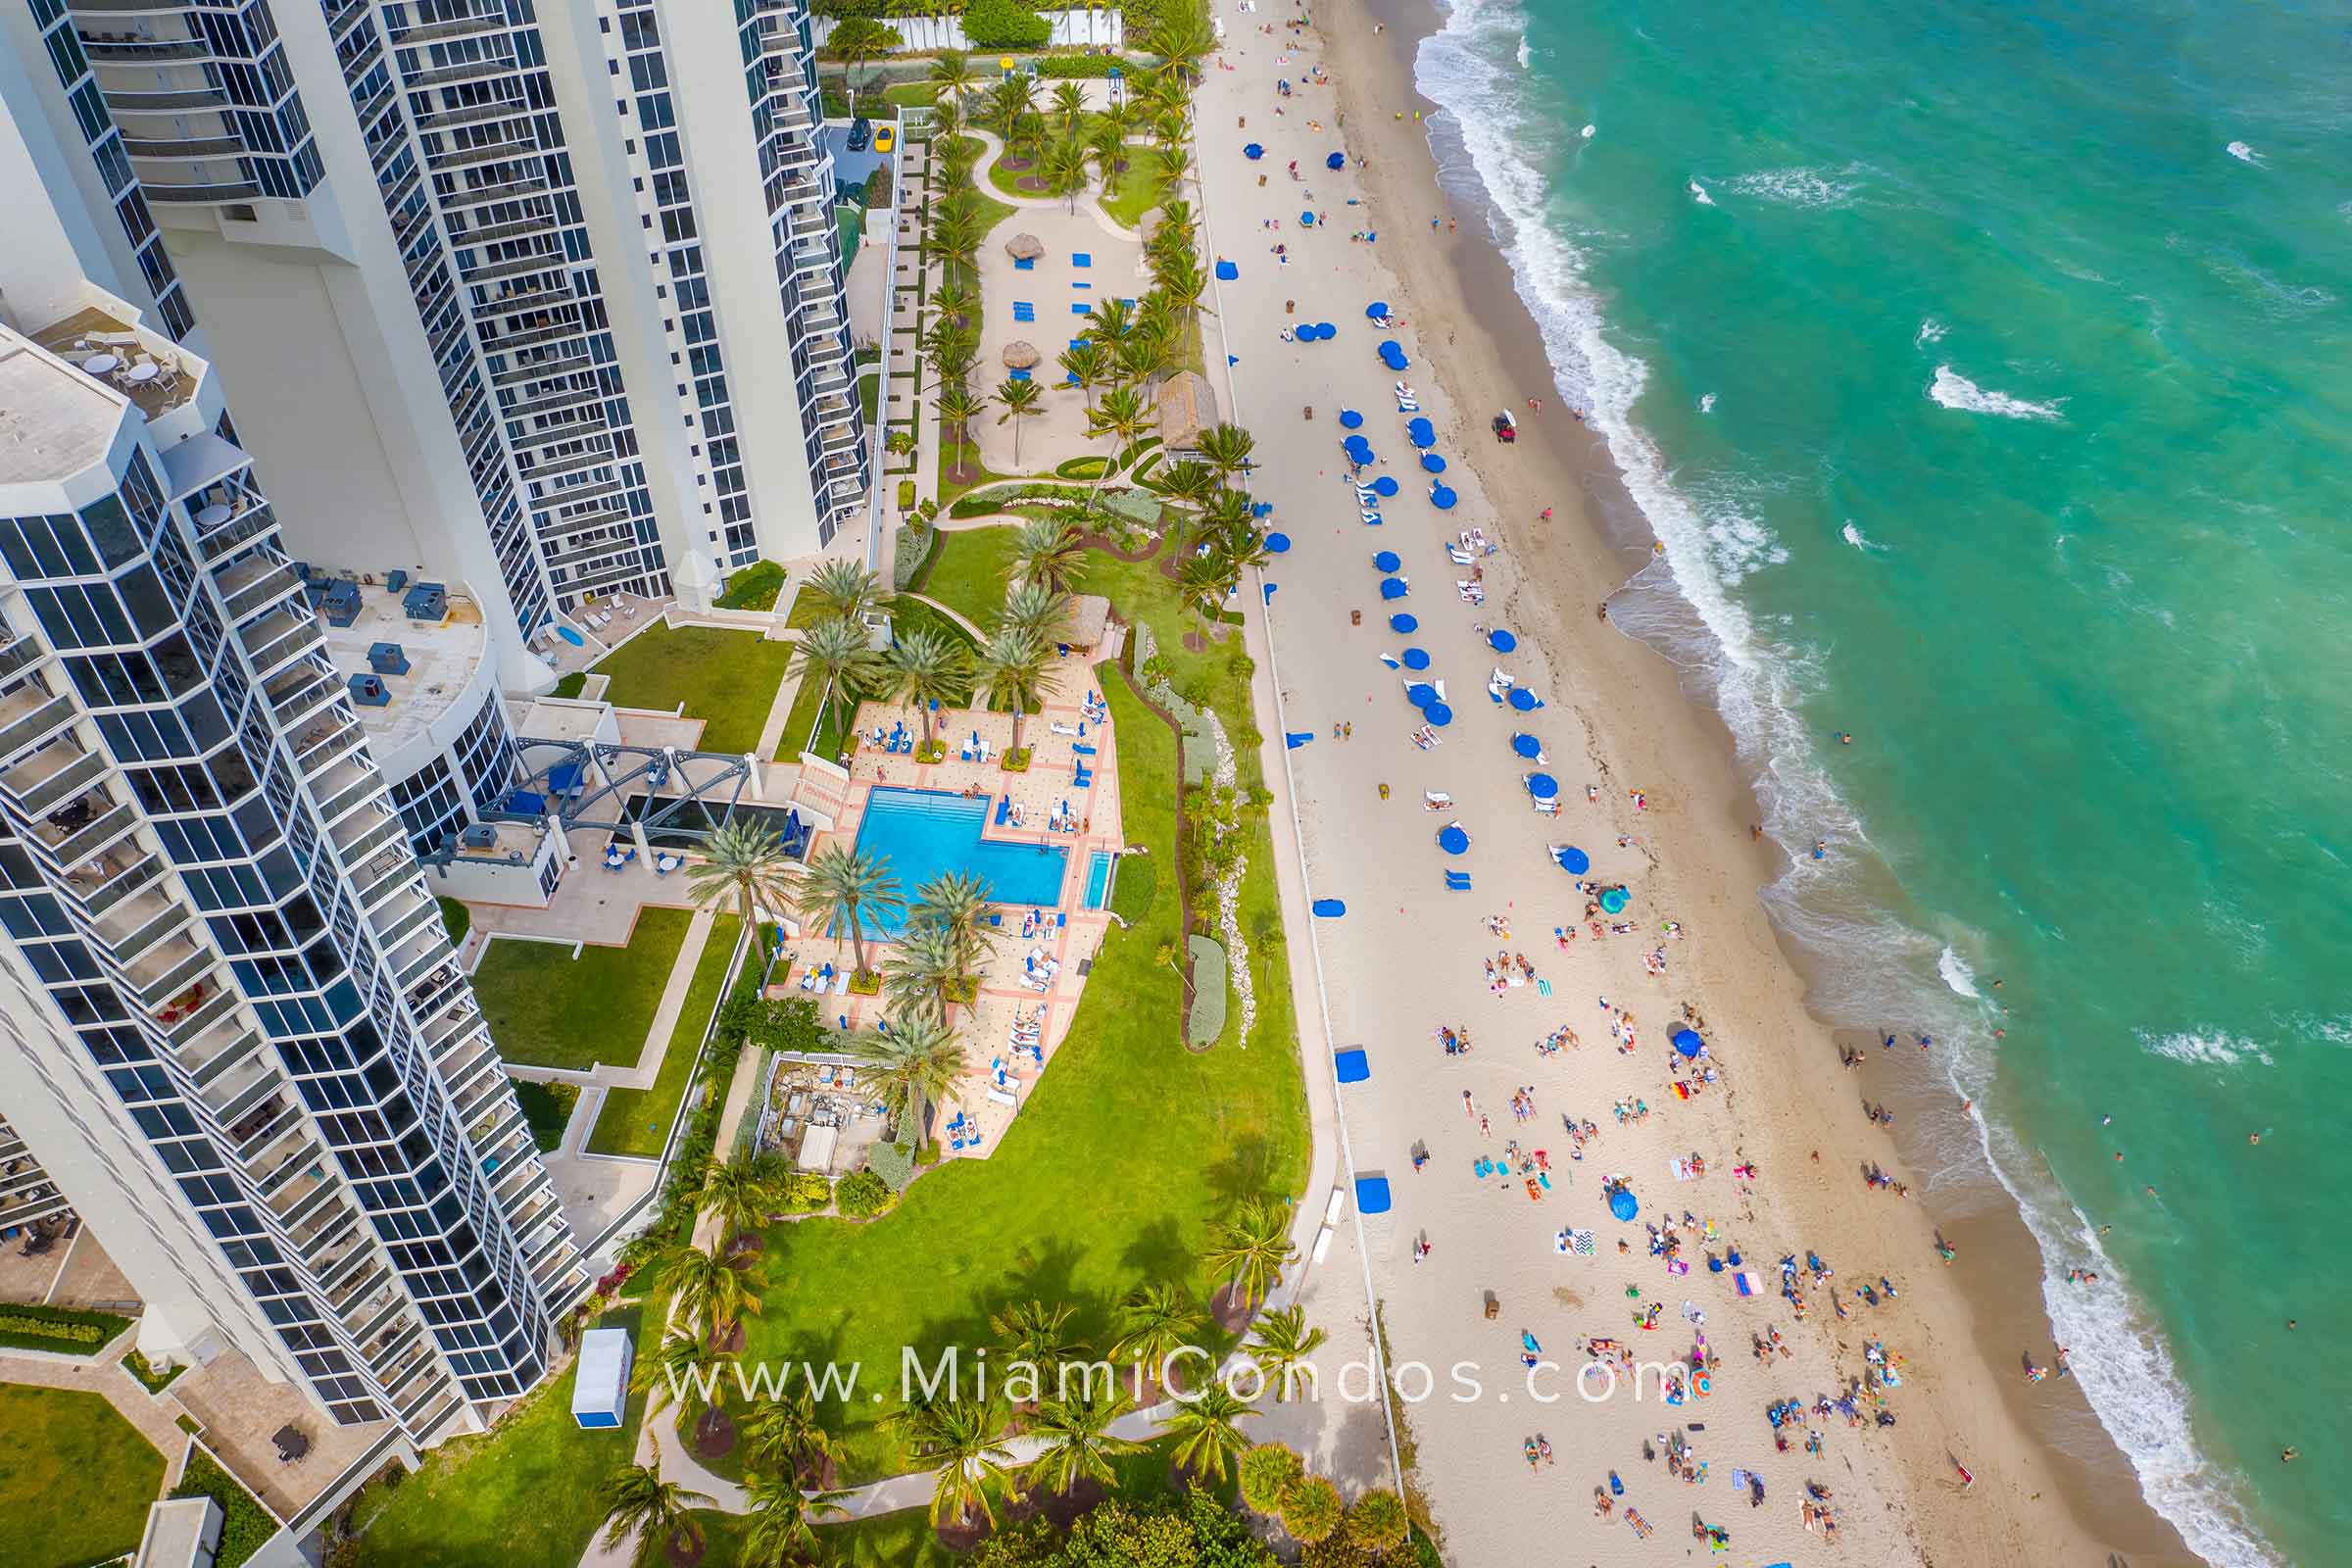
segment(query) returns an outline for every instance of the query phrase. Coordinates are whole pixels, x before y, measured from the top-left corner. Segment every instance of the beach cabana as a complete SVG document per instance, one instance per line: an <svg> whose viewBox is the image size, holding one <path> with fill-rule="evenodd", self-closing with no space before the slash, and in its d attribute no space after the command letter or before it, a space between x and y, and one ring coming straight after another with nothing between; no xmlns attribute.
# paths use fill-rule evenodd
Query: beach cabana
<svg viewBox="0 0 2352 1568"><path fill-rule="evenodd" d="M1005 249L1008 256L1017 264L1032 264L1044 255L1044 248L1040 239L1035 234L1023 232L1015 234L1006 242Z"/></svg>
<svg viewBox="0 0 2352 1568"><path fill-rule="evenodd" d="M1015 340L1005 345L1001 356L1004 365L1010 369L1024 370L1033 368L1041 362L1042 356L1035 346L1024 340Z"/></svg>
<svg viewBox="0 0 2352 1568"><path fill-rule="evenodd" d="M1540 740L1532 734L1522 732L1512 735L1511 745L1515 755L1528 760L1536 760L1542 757L1543 749Z"/></svg>
<svg viewBox="0 0 2352 1568"><path fill-rule="evenodd" d="M1395 553L1385 550L1373 555L1372 564L1375 569L1385 574L1393 574L1400 568L1401 561Z"/></svg>
<svg viewBox="0 0 2352 1568"><path fill-rule="evenodd" d="M1197 450L1202 432L1216 425L1218 417L1213 393L1205 378L1191 370L1178 370L1163 377L1154 389L1155 409L1163 449L1170 453Z"/></svg>
<svg viewBox="0 0 2352 1568"><path fill-rule="evenodd" d="M1456 823L1449 823L1438 833L1438 845L1447 854L1457 856L1464 854L1470 846L1469 835Z"/></svg>
<svg viewBox="0 0 2352 1568"><path fill-rule="evenodd" d="M1411 443L1416 447L1425 449L1434 445L1435 439L1434 424L1428 418L1417 416L1407 422L1406 432Z"/></svg>
<svg viewBox="0 0 2352 1568"><path fill-rule="evenodd" d="M1409 585L1403 578L1392 576L1383 579L1380 585L1380 592L1384 601L1395 601L1409 595Z"/></svg>
<svg viewBox="0 0 2352 1568"><path fill-rule="evenodd" d="M1390 616L1389 622L1391 629L1401 634L1408 634L1418 629L1417 617L1409 613L1399 612Z"/></svg>
<svg viewBox="0 0 2352 1568"><path fill-rule="evenodd" d="M1456 503L1457 497L1455 491L1440 482L1434 482L1431 487L1429 497L1433 506L1439 510L1444 511L1452 509Z"/></svg>
<svg viewBox="0 0 2352 1568"><path fill-rule="evenodd" d="M1514 651L1517 645L1517 640L1514 634L1506 628L1497 627L1491 630L1488 635L1490 645L1495 652L1506 653Z"/></svg>
<svg viewBox="0 0 2352 1568"><path fill-rule="evenodd" d="M1409 367L1409 359L1394 339L1381 341L1376 352L1381 360L1391 370L1400 372Z"/></svg>
<svg viewBox="0 0 2352 1568"><path fill-rule="evenodd" d="M1110 601L1103 595L1081 594L1067 599L1069 614L1058 643L1070 650L1091 651L1100 646L1107 630L1111 612Z"/></svg>
<svg viewBox="0 0 2352 1568"><path fill-rule="evenodd" d="M1582 875L1590 869L1590 860L1585 852L1574 846L1555 846L1550 850L1555 862L1572 875Z"/></svg>
<svg viewBox="0 0 2352 1568"><path fill-rule="evenodd" d="M1421 454L1419 461L1424 471L1434 474L1441 474L1446 470L1447 461L1441 455L1433 451L1426 451Z"/></svg>
<svg viewBox="0 0 2352 1568"><path fill-rule="evenodd" d="M1427 669L1432 662L1430 654L1418 647L1409 647L1402 651L1401 662L1406 669L1418 671Z"/></svg>

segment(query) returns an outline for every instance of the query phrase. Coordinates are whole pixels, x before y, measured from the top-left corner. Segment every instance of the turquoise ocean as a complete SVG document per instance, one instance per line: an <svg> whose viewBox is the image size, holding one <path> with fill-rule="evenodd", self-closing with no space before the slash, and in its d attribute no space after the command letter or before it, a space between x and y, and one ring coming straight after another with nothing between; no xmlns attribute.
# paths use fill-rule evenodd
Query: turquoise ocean
<svg viewBox="0 0 2352 1568"><path fill-rule="evenodd" d="M1842 1024L1934 1033L1931 1061L1977 1109L1952 1117L1934 1182L2006 1187L2043 1250L2042 1296L2085 1394L2154 1503L2213 1564L2335 1562L2352 1533L2352 1426L2345 1409L2352 1077L2352 10L2178 0L2011 6L1457 0L1416 60L1446 184L1492 226L1545 339L1560 392L1605 435L1662 554L1612 617L1675 657L1729 722L1793 867L1767 895L1787 933L1818 956L1818 1005Z"/></svg>

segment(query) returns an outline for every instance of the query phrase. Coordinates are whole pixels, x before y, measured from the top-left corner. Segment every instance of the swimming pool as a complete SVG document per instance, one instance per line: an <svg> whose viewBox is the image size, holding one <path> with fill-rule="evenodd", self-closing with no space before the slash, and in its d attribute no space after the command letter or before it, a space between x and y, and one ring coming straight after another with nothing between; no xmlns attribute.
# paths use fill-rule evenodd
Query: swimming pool
<svg viewBox="0 0 2352 1568"><path fill-rule="evenodd" d="M581 634L569 626L558 625L556 629L559 636L566 642L575 647L585 647L585 641Z"/></svg>
<svg viewBox="0 0 2352 1568"><path fill-rule="evenodd" d="M909 903L919 886L946 872L960 871L978 878L987 885L992 903L1052 907L1059 905L1069 852L1057 847L984 841L982 831L993 803L988 798L970 799L950 793L882 787L871 790L855 843L859 853L885 858ZM881 935L895 935L905 920L902 912L872 922Z"/></svg>
<svg viewBox="0 0 2352 1568"><path fill-rule="evenodd" d="M1092 853L1084 895L1080 907L1091 910L1102 908L1115 858L1110 852L1098 850Z"/></svg>

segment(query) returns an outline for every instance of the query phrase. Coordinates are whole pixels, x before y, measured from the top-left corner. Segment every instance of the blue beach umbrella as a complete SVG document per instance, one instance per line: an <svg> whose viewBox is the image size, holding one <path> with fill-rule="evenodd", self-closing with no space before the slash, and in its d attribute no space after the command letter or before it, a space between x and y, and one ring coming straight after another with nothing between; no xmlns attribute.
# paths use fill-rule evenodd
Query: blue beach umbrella
<svg viewBox="0 0 2352 1568"><path fill-rule="evenodd" d="M1560 846L1553 852L1556 862L1565 870L1574 875L1582 875L1590 869L1590 860L1586 853L1573 846Z"/></svg>
<svg viewBox="0 0 2352 1568"><path fill-rule="evenodd" d="M1312 227L1315 220L1313 211L1301 211L1298 220L1301 227Z"/></svg>
<svg viewBox="0 0 2352 1568"><path fill-rule="evenodd" d="M1338 416L1339 422L1343 428L1351 430L1360 427L1363 422L1363 416L1359 412L1349 409L1343 409Z"/></svg>
<svg viewBox="0 0 2352 1568"><path fill-rule="evenodd" d="M1425 710L1439 702L1439 698L1434 686L1425 682L1417 682L1407 686L1405 695L1412 706Z"/></svg>
<svg viewBox="0 0 2352 1568"><path fill-rule="evenodd" d="M1531 734L1522 732L1512 735L1511 746L1516 755L1524 759L1533 760L1542 755L1542 745L1538 738Z"/></svg>
<svg viewBox="0 0 2352 1568"><path fill-rule="evenodd" d="M1613 1216L1622 1222L1630 1222L1636 1218L1639 1212L1639 1202L1628 1188L1618 1187L1611 1192L1609 1199L1609 1208Z"/></svg>
<svg viewBox="0 0 2352 1568"><path fill-rule="evenodd" d="M1316 324L1317 333L1322 340L1328 341L1334 339L1337 334L1337 328L1335 324L1325 321Z"/></svg>
<svg viewBox="0 0 2352 1568"><path fill-rule="evenodd" d="M1420 458L1420 465L1425 471L1434 474L1444 473L1447 466L1446 459L1433 451L1423 452Z"/></svg>
<svg viewBox="0 0 2352 1568"><path fill-rule="evenodd" d="M1510 708L1518 711L1532 711L1542 706L1540 702L1531 691L1523 687L1513 687L1506 698Z"/></svg>
<svg viewBox="0 0 2352 1568"><path fill-rule="evenodd" d="M1380 592L1384 601L1394 601L1407 596L1409 592L1409 585L1400 578L1389 577L1384 579L1380 585Z"/></svg>
<svg viewBox="0 0 2352 1568"><path fill-rule="evenodd" d="M1432 485L1430 493L1430 500L1433 506L1439 510L1444 511L1452 509L1457 500L1456 492L1440 482Z"/></svg>
<svg viewBox="0 0 2352 1568"><path fill-rule="evenodd" d="M1243 150L1245 158L1250 161L1257 161L1263 157L1264 151L1262 145L1253 142L1246 145Z"/></svg>
<svg viewBox="0 0 2352 1568"><path fill-rule="evenodd" d="M1343 917L1346 913L1346 904L1337 898L1324 898L1313 901L1311 911L1315 916L1330 918Z"/></svg>
<svg viewBox="0 0 2352 1568"><path fill-rule="evenodd" d="M1386 574L1396 572L1401 564L1400 560L1395 553L1383 550L1372 557L1372 564L1376 569Z"/></svg>
<svg viewBox="0 0 2352 1568"><path fill-rule="evenodd" d="M1622 888L1611 888L1602 893L1598 901L1604 912L1614 915L1623 911L1629 901L1627 893Z"/></svg>
<svg viewBox="0 0 2352 1568"><path fill-rule="evenodd" d="M1384 474L1372 481L1371 489L1384 498L1396 496L1399 488L1397 480L1393 476Z"/></svg>
<svg viewBox="0 0 2352 1568"><path fill-rule="evenodd" d="M1268 532L1263 541L1263 547L1270 554L1286 554L1292 547L1292 542L1287 534L1280 532Z"/></svg>
<svg viewBox="0 0 2352 1568"><path fill-rule="evenodd" d="M1470 844L1469 836L1458 825L1448 825L1438 834L1438 845L1448 854L1457 856L1465 854Z"/></svg>
<svg viewBox="0 0 2352 1568"><path fill-rule="evenodd" d="M1382 301L1375 301L1367 305L1365 313L1367 318L1377 320L1384 318L1390 315L1390 307L1388 302Z"/></svg>
<svg viewBox="0 0 2352 1568"><path fill-rule="evenodd" d="M1695 1058L1703 1049L1703 1041L1697 1033L1689 1029L1683 1029L1676 1032L1671 1038L1674 1047L1680 1054L1687 1058Z"/></svg>
<svg viewBox="0 0 2352 1568"><path fill-rule="evenodd" d="M1237 280L1239 275L1238 265L1228 260L1219 260L1214 265L1214 276L1221 281L1230 281ZM1233 357L1229 356L1229 363L1233 363Z"/></svg>
<svg viewBox="0 0 2352 1568"><path fill-rule="evenodd" d="M1529 792L1534 799L1541 801L1556 799L1560 790L1556 779L1545 773L1536 772L1527 776L1525 783Z"/></svg>
<svg viewBox="0 0 2352 1568"><path fill-rule="evenodd" d="M1327 155L1325 162L1327 170L1335 172L1345 169L1346 161L1345 154L1340 151L1333 151Z"/></svg>
<svg viewBox="0 0 2352 1568"><path fill-rule="evenodd" d="M1453 715L1449 707L1442 702L1437 702L1429 705L1423 710L1425 720L1434 727L1446 727L1449 724Z"/></svg>
<svg viewBox="0 0 2352 1568"><path fill-rule="evenodd" d="M1401 663L1408 669L1417 671L1427 669L1431 663L1431 657L1427 652L1416 647L1404 649L1401 658Z"/></svg>
<svg viewBox="0 0 2352 1568"><path fill-rule="evenodd" d="M1343 450L1351 462L1359 466L1373 461L1374 454L1367 439L1359 434L1351 434L1343 441Z"/></svg>
<svg viewBox="0 0 2352 1568"><path fill-rule="evenodd" d="M1434 445L1435 435L1434 426L1428 418L1418 416L1408 421L1407 428L1408 439L1417 447L1426 448Z"/></svg>
<svg viewBox="0 0 2352 1568"><path fill-rule="evenodd" d="M1378 356L1389 368L1395 371L1401 371L1409 367L1409 360L1399 346L1393 340L1384 340L1377 348Z"/></svg>
<svg viewBox="0 0 2352 1568"><path fill-rule="evenodd" d="M1389 623L1392 630L1404 635L1417 630L1418 625L1417 617L1409 613L1399 612L1390 616Z"/></svg>
<svg viewBox="0 0 2352 1568"><path fill-rule="evenodd" d="M1496 627L1490 631L1488 638L1491 647L1495 651L1503 653L1514 651L1517 645L1517 640L1514 634L1506 628Z"/></svg>

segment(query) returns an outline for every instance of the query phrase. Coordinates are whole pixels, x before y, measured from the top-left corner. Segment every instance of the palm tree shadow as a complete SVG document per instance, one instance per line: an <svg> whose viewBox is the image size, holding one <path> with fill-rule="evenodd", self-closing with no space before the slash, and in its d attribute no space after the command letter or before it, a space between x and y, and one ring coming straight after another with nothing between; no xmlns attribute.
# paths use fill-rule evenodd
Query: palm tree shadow
<svg viewBox="0 0 2352 1568"><path fill-rule="evenodd" d="M1211 1208L1218 1213L1229 1212L1250 1200L1268 1195L1274 1161L1271 1148L1263 1135L1246 1134L1236 1139L1226 1155L1206 1168L1202 1175L1202 1183L1212 1199Z"/></svg>

